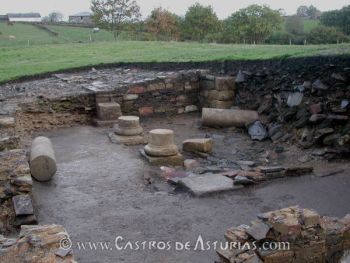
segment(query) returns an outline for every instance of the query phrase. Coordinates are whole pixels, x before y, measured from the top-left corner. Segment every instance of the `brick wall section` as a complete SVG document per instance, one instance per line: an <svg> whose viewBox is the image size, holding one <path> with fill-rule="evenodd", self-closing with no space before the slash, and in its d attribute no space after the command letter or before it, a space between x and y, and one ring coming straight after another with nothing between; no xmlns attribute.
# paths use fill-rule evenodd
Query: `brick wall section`
<svg viewBox="0 0 350 263"><path fill-rule="evenodd" d="M186 113L198 110L199 102L199 72L190 71L177 74L170 78L161 79L150 83L140 83L121 89L110 91L96 92L96 103L113 101L121 104L123 115L130 115L149 116L153 114L165 113L176 114Z"/></svg>

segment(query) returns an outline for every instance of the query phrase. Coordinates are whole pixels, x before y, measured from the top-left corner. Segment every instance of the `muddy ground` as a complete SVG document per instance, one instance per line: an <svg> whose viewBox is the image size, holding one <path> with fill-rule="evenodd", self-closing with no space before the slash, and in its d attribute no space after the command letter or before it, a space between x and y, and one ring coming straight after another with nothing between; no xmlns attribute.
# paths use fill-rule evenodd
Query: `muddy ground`
<svg viewBox="0 0 350 263"><path fill-rule="evenodd" d="M196 199L186 192L174 192L172 187L158 176L159 168L150 168L140 156L138 151L141 147L128 147L111 144L107 136L107 129L82 126L41 133L49 137L53 143L58 164L58 172L51 183L35 183L33 190L39 222L43 224L57 223L66 227L71 236L74 251L77 261L85 263L116 262L190 262L194 263L213 262L217 259L215 250L203 251L186 251L176 251L172 242L172 249L168 251L152 250L133 251L129 249L121 251L114 249L106 251L96 250L79 250L76 242L99 241L108 241L113 243L116 236L122 236L127 241L153 241L190 242L194 243L201 234L206 241L223 241L223 235L226 229L232 226L247 223L255 218L258 213L298 204L302 206L315 209L321 214L342 217L350 211L350 181L349 176L350 164L344 161L328 163L322 160L312 160L306 164L315 166L315 173L343 168L344 172L336 175L322 178L312 175L295 178L279 179L248 188ZM279 165L302 164L297 160L311 154L311 150L307 152L299 150L295 145L277 145L284 148L284 152L276 154L273 150L277 146L269 142L257 143L252 141L243 131L234 129L217 130L200 128L200 119L198 115L187 115L170 118L162 117L144 119L142 124L146 131L155 128L170 128L175 131L177 144L181 145L182 140L208 135L214 138L215 146L215 153L209 164L202 162L202 166L211 165L235 167L235 160L252 160L258 164ZM153 182L150 186L144 183L144 174L150 174Z"/></svg>

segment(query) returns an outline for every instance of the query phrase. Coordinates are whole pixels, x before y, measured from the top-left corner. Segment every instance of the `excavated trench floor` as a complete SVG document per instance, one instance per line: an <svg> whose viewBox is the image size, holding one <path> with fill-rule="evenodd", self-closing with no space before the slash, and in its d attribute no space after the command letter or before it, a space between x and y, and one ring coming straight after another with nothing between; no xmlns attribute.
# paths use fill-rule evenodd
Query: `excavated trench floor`
<svg viewBox="0 0 350 263"><path fill-rule="evenodd" d="M56 223L65 226L71 237L74 251L77 261L85 263L116 262L190 262L195 263L214 262L217 257L214 249L203 251L194 251L194 245L199 235L206 241L223 241L223 233L230 227L247 223L255 218L258 213L298 204L304 207L316 209L321 214L342 217L350 211L350 181L349 176L350 166L348 162L336 162L328 163L322 160L315 160L306 164L315 166L315 173L343 168L344 172L336 175L322 178L312 175L295 178L279 179L243 189L196 199L186 192L174 192L172 187L157 175L160 168L150 168L140 156L138 151L142 146L127 147L110 143L107 134L108 130L89 126L81 126L40 133L52 139L58 164L58 172L50 183L35 183L33 191L39 224L49 224ZM294 164L301 165L297 158L311 153L300 150L293 145L279 145L284 147L284 152L273 156L265 154L276 146L269 142L255 143L243 132L233 129L218 130L212 129L200 129L200 119L198 115L187 115L168 118L162 117L144 119L142 123L146 131L155 128L169 128L175 131L178 146L185 139L210 135L215 141L215 155L220 162L233 162L239 160L251 160L260 164L269 158L269 164L288 165ZM127 241L159 241L171 242L171 250L139 250L133 249L117 250L114 244L116 236L122 236L124 240L117 245L125 245ZM110 249L79 249L77 242L111 242ZM187 251L176 250L174 242L191 242L191 249ZM152 184L145 184L144 174L151 174Z"/></svg>

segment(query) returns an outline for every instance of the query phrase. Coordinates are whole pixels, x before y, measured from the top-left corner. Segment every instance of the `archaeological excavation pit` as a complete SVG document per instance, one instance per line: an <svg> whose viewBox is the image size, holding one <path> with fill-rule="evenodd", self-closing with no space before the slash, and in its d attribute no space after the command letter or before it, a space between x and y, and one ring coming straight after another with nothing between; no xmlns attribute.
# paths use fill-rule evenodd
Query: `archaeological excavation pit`
<svg viewBox="0 0 350 263"><path fill-rule="evenodd" d="M34 235L42 240L59 240L68 236L73 250L63 250L54 244L41 245L27 254L44 252L57 260L84 262L228 262L234 257L241 262L338 262L343 252L350 249L349 240L350 182L349 178L350 128L349 116L350 84L350 59L343 57L321 57L274 61L261 61L190 64L134 65L53 74L36 79L0 85L0 105L1 213L0 222L2 238L0 244L4 251L3 258L19 250L18 242L29 242ZM305 244L317 235L323 237L310 255L293 247L288 253L269 255L242 251L237 255L212 246L203 250L195 246L200 237L211 243L224 241L229 228L244 225L239 230L255 240L264 240L276 232L292 237L295 246L301 239ZM57 173L47 183L31 179L30 152L32 141L39 136L47 137L51 141L57 166ZM249 224L257 215L270 212L295 221L299 232L284 232L276 225L271 214L257 223ZM89 242L110 242L114 247L101 249L81 248ZM303 221L310 214L315 217L314 210L323 216L309 225ZM262 225L266 232L264 237L251 232ZM145 241L149 246L143 249L136 249L135 241ZM327 237L330 227L337 238L335 244ZM157 247L162 242L170 242L170 250ZM303 235L305 230L316 229L314 234ZM191 244L189 249L180 248L186 241ZM116 249L115 242L119 236L120 243L121 249ZM230 238L238 233L230 231ZM282 222L283 227L290 222ZM286 207L293 207L277 212Z"/></svg>

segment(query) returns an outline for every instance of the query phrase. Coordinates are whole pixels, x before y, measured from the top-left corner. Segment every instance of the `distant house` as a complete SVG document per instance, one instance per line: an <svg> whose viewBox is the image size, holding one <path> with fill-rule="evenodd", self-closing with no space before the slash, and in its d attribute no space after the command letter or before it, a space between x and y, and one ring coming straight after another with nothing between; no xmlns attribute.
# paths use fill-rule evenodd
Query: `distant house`
<svg viewBox="0 0 350 263"><path fill-rule="evenodd" d="M40 22L41 20L41 15L38 13L9 13L7 14L8 18L8 21L11 22Z"/></svg>
<svg viewBox="0 0 350 263"><path fill-rule="evenodd" d="M8 16L6 15L0 15L0 22L8 22L9 20Z"/></svg>
<svg viewBox="0 0 350 263"><path fill-rule="evenodd" d="M92 14L89 12L82 12L80 13L79 13L69 16L69 21L70 23L85 24L91 24L93 23L92 18Z"/></svg>

